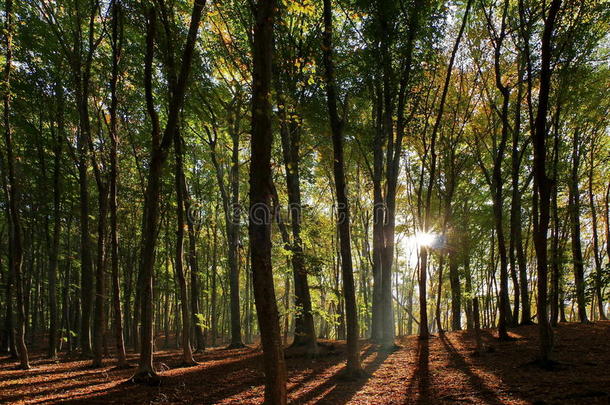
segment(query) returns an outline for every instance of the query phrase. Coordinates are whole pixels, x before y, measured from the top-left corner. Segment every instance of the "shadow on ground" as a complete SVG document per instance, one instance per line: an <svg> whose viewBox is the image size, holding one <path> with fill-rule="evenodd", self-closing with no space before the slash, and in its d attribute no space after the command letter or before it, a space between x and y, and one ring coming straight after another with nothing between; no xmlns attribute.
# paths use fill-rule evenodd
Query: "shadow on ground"
<svg viewBox="0 0 610 405"><path fill-rule="evenodd" d="M291 358L287 360L289 378L288 389L290 404L338 404L355 403L378 404L439 404L466 403L499 405L504 404L606 404L610 402L610 322L599 322L592 325L562 324L556 329L556 359L562 365L555 371L545 371L529 364L537 355L537 329L535 325L516 328L510 331L516 340L509 342L498 342L490 331L483 331L483 341L495 350L473 356L474 338L469 332L452 332L422 341L413 336L400 339L400 349L385 353L369 342L361 342L362 358L365 377L355 380L344 380L341 373L345 366L344 344L335 342L337 352L317 359ZM0 358L0 403L47 403L96 404L104 403L249 404L262 403L263 387L262 356L257 348L245 348L232 350L213 349L195 356L200 365L186 368L179 367L180 355L178 351L159 351L155 358L156 365L166 370L162 372L163 384L159 387L140 386L125 382L135 370L113 370L114 362L108 359L103 369L87 369L88 362L64 359L52 363L41 356L32 358L33 371L13 370L15 362L5 357Z"/></svg>

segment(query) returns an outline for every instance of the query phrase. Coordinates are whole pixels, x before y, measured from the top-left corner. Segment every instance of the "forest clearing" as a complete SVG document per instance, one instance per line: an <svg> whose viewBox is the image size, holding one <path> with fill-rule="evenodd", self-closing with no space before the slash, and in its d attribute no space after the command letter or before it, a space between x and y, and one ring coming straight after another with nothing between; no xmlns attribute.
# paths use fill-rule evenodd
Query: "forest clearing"
<svg viewBox="0 0 610 405"><path fill-rule="evenodd" d="M609 0L0 0L0 403L251 404L577 404L610 403L610 23Z"/></svg>

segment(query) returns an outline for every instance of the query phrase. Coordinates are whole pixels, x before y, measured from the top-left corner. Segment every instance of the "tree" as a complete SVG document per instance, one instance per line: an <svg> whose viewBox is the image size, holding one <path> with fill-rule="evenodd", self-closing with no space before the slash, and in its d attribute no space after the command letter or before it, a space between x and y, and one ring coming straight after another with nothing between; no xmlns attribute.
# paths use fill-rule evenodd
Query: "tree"
<svg viewBox="0 0 610 405"><path fill-rule="evenodd" d="M541 40L541 48L540 81L538 105L535 122L535 131L532 138L534 157L534 165L533 169L534 177L534 206L533 210L534 228L534 243L536 252L538 277L537 282L538 297L537 302L537 308L539 327L540 360L545 366L549 363L553 346L553 332L549 322L547 308L547 278L548 272L547 249L547 238L549 219L550 195L550 186L546 171L546 140L547 136L546 123L551 82L551 75L552 39L558 12L561 6L561 0L552 0L544 20L544 28Z"/></svg>
<svg viewBox="0 0 610 405"><path fill-rule="evenodd" d="M580 135L581 128L576 128L573 135L572 150L572 161L569 194L570 221L571 235L572 258L579 318L582 323L587 323L588 321L586 310L584 270L583 257L581 242L580 203L579 174L581 154Z"/></svg>
<svg viewBox="0 0 610 405"><path fill-rule="evenodd" d="M110 121L110 138L111 142L110 157L109 201L110 211L110 228L112 287L112 298L115 329L115 335L118 367L127 367L127 362L124 341L120 291L119 268L119 243L117 210L118 212L118 172L117 149L119 141L118 130L117 109L118 105L117 86L119 78L119 66L121 58L124 37L123 32L123 12L121 0L114 0L111 5L112 19L111 43L112 47L112 74L110 86L111 90Z"/></svg>
<svg viewBox="0 0 610 405"><path fill-rule="evenodd" d="M149 9L147 19L146 51L145 66L145 84L147 111L150 117L152 125L152 148L149 166L145 198L142 240L142 250L139 274L142 281L141 304L141 346L140 359L138 369L131 380L138 383L159 384L159 379L153 365L153 309L152 305L153 295L153 269L155 258L155 247L159 214L160 184L164 164L167 159L169 149L179 127L179 114L183 104L200 21L205 0L195 0L193 6L189 28L182 54L179 73L169 101L167 120L162 136L160 129L159 120L154 102L152 85L154 46L156 31L156 13L154 8Z"/></svg>
<svg viewBox="0 0 610 405"><path fill-rule="evenodd" d="M304 108L311 86L303 84L308 82L305 59L311 57L310 40L308 42L306 18L300 18L298 25L278 24L278 32L285 40L276 42L273 74L275 91L277 96L277 112L288 199L288 210L292 241L286 231L286 245L291 255L290 259L293 271L294 287L294 304L296 311L294 325L294 338L292 346L306 346L310 355L315 356L318 352L313 312L302 237L301 158L304 119L297 114ZM286 21L294 17L288 8L283 11L282 18Z"/></svg>
<svg viewBox="0 0 610 405"><path fill-rule="evenodd" d="M210 147L210 155L215 171L223 208L225 224L225 231L228 248L230 297L231 331L231 341L228 348L238 348L243 347L241 328L239 281L239 266L238 255L240 234L239 223L239 150L240 130L239 125L241 109L241 93L233 94L231 102L224 104L228 118L228 130L232 141L231 150L231 162L228 183L225 179L225 174L224 166L219 162L217 146L219 138L217 130L218 123L212 107L208 105L212 119L212 131L206 126L206 130Z"/></svg>
<svg viewBox="0 0 610 405"><path fill-rule="evenodd" d="M600 319L605 320L607 319L605 314L603 301L602 288L602 263L599 245L598 229L596 205L595 197L593 189L595 161L595 155L600 152L598 145L597 134L592 134L591 139L588 176L588 188L589 202L591 213L593 240L593 254L595 269L595 296Z"/></svg>
<svg viewBox="0 0 610 405"><path fill-rule="evenodd" d="M21 369L30 369L28 351L25 340L26 316L24 305L24 297L22 271L23 257L23 250L22 227L18 201L19 192L15 170L15 159L13 145L13 136L11 128L11 89L12 51L13 17L12 0L6 0L5 5L5 56L3 102L3 113L4 135L6 154L6 168L3 168L3 174L7 179L6 196L8 200L9 244L9 270L13 278L16 288L18 322L16 339Z"/></svg>
<svg viewBox="0 0 610 405"><path fill-rule="evenodd" d="M62 139L64 135L63 110L63 90L59 81L56 85L55 90L57 101L57 125L54 136L53 193L53 228L52 247L49 262L49 310L50 314L49 331L49 349L48 354L49 358L53 359L57 358L58 335L58 316L57 293L57 274L60 244L61 220L61 214L60 210L61 198L60 180L61 174Z"/></svg>
<svg viewBox="0 0 610 405"><path fill-rule="evenodd" d="M325 81L328 111L332 136L333 154L333 169L337 207L337 225L339 233L339 237L341 260L341 273L343 280L343 291L345 303L347 330L347 361L346 374L351 377L358 377L362 372L360 362L360 357L358 340L359 334L352 264L350 232L350 213L345 173L343 150L344 146L343 133L343 123L338 113L337 106L337 94L334 73L332 38L333 30L331 0L324 0L324 18L323 55L325 71Z"/></svg>
<svg viewBox="0 0 610 405"><path fill-rule="evenodd" d="M287 404L286 377L286 368L278 318L279 318L274 287L271 257L271 221L272 217L270 208L272 179L271 172L271 147L273 139L271 116L271 99L272 65L275 7L275 1L258 0L254 6L254 20L252 50L253 57L252 62L251 146L249 189L249 227L250 249L254 295L263 350L265 377L265 402L280 405Z"/></svg>
<svg viewBox="0 0 610 405"><path fill-rule="evenodd" d="M499 142L494 140L494 146L497 142L497 149L493 151L493 168L491 176L486 175L489 180L492 195L494 222L500 259L500 282L499 305L498 338L502 340L508 340L507 326L510 322L510 304L508 292L508 261L503 222L503 189L502 164L508 140L509 126L509 114L510 88L503 83L502 78L500 63L502 45L506 35L509 1L505 0L502 7L502 12L500 32L496 33L490 16L486 13L488 28L492 36L492 41L494 48L494 62L495 84L502 95L501 109L498 113L502 122L501 136Z"/></svg>
<svg viewBox="0 0 610 405"><path fill-rule="evenodd" d="M193 358L190 339L191 331L190 321L191 317L184 266L184 237L186 225L185 212L185 195L186 188L184 176L183 161L183 140L180 131L176 130L174 133L175 169L175 187L177 204L176 213L177 222L175 260L175 271L179 286L181 306L182 334L183 364L188 366L197 364Z"/></svg>
<svg viewBox="0 0 610 405"><path fill-rule="evenodd" d="M70 70L72 84L78 115L77 156L73 157L78 162L80 233L80 252L81 270L80 274L82 311L79 336L81 353L82 357L89 357L91 353L91 314L93 310L93 263L90 227L89 186L88 170L90 163L91 124L89 107L91 84L91 72L94 55L102 39L102 35L96 36L96 16L100 7L99 0L88 0L84 10L80 9L84 4L70 4L70 7L54 9L53 5L43 2L35 2L43 18L50 27ZM67 18L75 28L69 35L65 32L62 23ZM67 39L73 40L70 44Z"/></svg>

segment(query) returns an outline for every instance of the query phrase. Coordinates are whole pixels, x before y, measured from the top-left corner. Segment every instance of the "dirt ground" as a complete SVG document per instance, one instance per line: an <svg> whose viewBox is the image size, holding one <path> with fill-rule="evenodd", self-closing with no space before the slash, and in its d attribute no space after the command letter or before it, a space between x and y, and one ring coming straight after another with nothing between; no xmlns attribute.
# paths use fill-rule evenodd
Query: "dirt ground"
<svg viewBox="0 0 610 405"><path fill-rule="evenodd" d="M349 381L343 380L340 373L344 366L343 344L339 342L331 342L337 349L335 354L326 355L316 360L293 358L287 359L289 378L288 387L290 404L588 404L610 404L610 322L597 322L591 325L561 324L555 331L555 358L560 364L555 370L546 371L528 363L537 355L537 326L527 326L511 329L511 336L517 339L506 343L495 340L491 331L484 331L483 341L493 349L479 356L473 356L474 338L469 332L451 332L422 342L413 336L401 339L399 349L391 353L379 352L375 346L365 341L361 344L363 365L367 375L359 380ZM15 370L17 363L5 357L0 357L0 404L62 403L83 404L262 404L263 386L262 360L260 351L254 348L230 350L215 348L195 356L199 366L179 368L179 352L175 350L156 352L155 366L162 371L163 384L159 387L140 386L125 382L135 370L114 370L114 361L108 358L103 369L88 368L89 361L77 361L63 357L57 362L46 360L42 354L32 356L32 371ZM136 358L133 354L130 359L135 364Z"/></svg>

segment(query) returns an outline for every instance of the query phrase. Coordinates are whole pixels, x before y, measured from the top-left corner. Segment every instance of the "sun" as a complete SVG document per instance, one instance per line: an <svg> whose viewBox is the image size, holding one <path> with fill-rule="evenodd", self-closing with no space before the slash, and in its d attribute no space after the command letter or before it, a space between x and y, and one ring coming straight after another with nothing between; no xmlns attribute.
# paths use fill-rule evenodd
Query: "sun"
<svg viewBox="0 0 610 405"><path fill-rule="evenodd" d="M415 234L403 239L402 244L404 249L408 251L416 251L423 247L431 247L435 246L438 242L440 237L438 234L429 232L416 232Z"/></svg>
<svg viewBox="0 0 610 405"><path fill-rule="evenodd" d="M414 243L419 247L430 247L434 245L437 241L438 239L438 235L434 233L426 232L417 232L413 238L414 238Z"/></svg>
<svg viewBox="0 0 610 405"><path fill-rule="evenodd" d="M430 232L416 232L415 234L398 240L401 247L401 253L408 262L411 267L417 266L419 251L422 247L434 247L438 245L440 237L438 234Z"/></svg>

